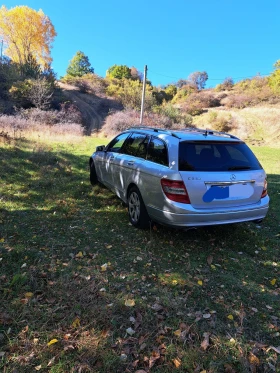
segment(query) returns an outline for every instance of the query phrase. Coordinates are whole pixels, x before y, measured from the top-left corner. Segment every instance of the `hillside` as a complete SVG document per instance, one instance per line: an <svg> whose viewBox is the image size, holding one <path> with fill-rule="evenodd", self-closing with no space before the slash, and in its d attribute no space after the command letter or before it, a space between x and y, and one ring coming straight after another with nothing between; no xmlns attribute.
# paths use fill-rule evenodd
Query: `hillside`
<svg viewBox="0 0 280 373"><path fill-rule="evenodd" d="M255 106L242 108L228 108L222 105L215 107L204 107L203 111L200 115L192 116L192 125L202 128L218 129L223 130L219 125L230 124L230 132L243 139L255 145L271 145L275 146L280 144L280 104L259 103ZM70 99L81 111L89 133L101 131L106 119L111 112L117 112L123 109L121 104L111 97L103 95L101 97L88 93L81 93L77 87L72 85L59 82L59 85L64 95ZM219 99L220 93L216 93L211 89L206 91L201 92L201 94L210 94ZM184 104L173 105L183 111Z"/></svg>
<svg viewBox="0 0 280 373"><path fill-rule="evenodd" d="M77 87L69 84L58 82L58 84L62 91L63 95L75 104L78 108L82 114L83 122L87 129L87 133L90 134L97 131L100 131L107 115L112 111L119 110L123 109L120 103L109 97L99 97L95 95L87 93L81 93Z"/></svg>

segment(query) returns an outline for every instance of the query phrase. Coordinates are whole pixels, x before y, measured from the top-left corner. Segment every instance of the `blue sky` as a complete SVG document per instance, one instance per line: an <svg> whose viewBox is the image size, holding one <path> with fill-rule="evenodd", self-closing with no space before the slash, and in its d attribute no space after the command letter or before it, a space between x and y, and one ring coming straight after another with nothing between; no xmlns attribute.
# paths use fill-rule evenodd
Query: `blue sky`
<svg viewBox="0 0 280 373"><path fill-rule="evenodd" d="M280 0L257 0L253 1L239 0L143 0L138 2L123 0L116 1L110 0L26 0L22 2L11 0L4 0L2 4L9 8L19 5L26 5L37 10L42 9L51 20L58 34L54 42L52 51L53 67L58 77L64 75L70 60L79 49L86 54L98 75L105 76L106 70L114 64L133 66L143 72L145 63L148 67L148 78L155 85L165 85L181 78L186 79L193 71L206 71L209 77L208 87L214 86L228 77L232 77L235 81L258 74L267 75L273 70L273 65L280 57L279 41L280 33Z"/></svg>

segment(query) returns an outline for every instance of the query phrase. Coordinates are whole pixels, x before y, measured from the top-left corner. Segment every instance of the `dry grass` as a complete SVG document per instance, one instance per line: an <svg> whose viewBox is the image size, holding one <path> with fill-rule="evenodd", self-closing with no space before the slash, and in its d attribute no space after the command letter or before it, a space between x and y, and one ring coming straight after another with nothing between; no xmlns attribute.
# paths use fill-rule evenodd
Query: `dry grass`
<svg viewBox="0 0 280 373"><path fill-rule="evenodd" d="M194 124L199 127L206 128L212 128L211 118L213 115L213 111L217 113L217 118L227 120L225 119L231 118L231 120L234 124L230 132L244 140L258 144L268 144L274 146L278 146L280 143L280 107L275 105L276 106L262 106L240 109L241 110L235 109L227 110L223 108L215 108L215 110L211 110L198 117L194 118Z"/></svg>
<svg viewBox="0 0 280 373"><path fill-rule="evenodd" d="M12 116L2 115L0 118L0 141L4 139L10 141L14 139L22 138L27 137L33 140L45 140L47 139L55 141L66 140L71 140L71 138L82 138L84 131L83 127L79 124L71 123L58 123L53 125L43 124L36 121L24 119L16 116Z"/></svg>

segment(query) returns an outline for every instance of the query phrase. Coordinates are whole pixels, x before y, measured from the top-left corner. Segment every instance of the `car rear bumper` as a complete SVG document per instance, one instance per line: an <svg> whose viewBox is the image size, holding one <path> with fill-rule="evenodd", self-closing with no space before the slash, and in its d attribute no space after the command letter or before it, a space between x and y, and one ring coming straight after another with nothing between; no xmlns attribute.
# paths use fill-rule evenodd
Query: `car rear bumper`
<svg viewBox="0 0 280 373"><path fill-rule="evenodd" d="M159 210L152 207L148 207L148 212L151 219L160 223L167 225L180 227L197 226L202 226L227 224L258 220L265 218L269 207L269 197L264 197L265 201L260 201L259 205L248 206L241 209L222 211L213 211L205 212L201 210L192 210L185 213L176 213L163 210Z"/></svg>

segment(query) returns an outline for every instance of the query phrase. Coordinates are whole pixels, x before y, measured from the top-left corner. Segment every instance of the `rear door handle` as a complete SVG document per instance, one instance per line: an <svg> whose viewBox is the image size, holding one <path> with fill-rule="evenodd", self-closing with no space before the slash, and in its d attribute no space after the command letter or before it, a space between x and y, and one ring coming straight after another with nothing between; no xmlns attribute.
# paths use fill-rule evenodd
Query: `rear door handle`
<svg viewBox="0 0 280 373"><path fill-rule="evenodd" d="M130 166L134 165L135 162L133 161L128 161L127 165L128 164Z"/></svg>
<svg viewBox="0 0 280 373"><path fill-rule="evenodd" d="M111 157L108 159L112 160L116 157L112 156L109 156Z"/></svg>

